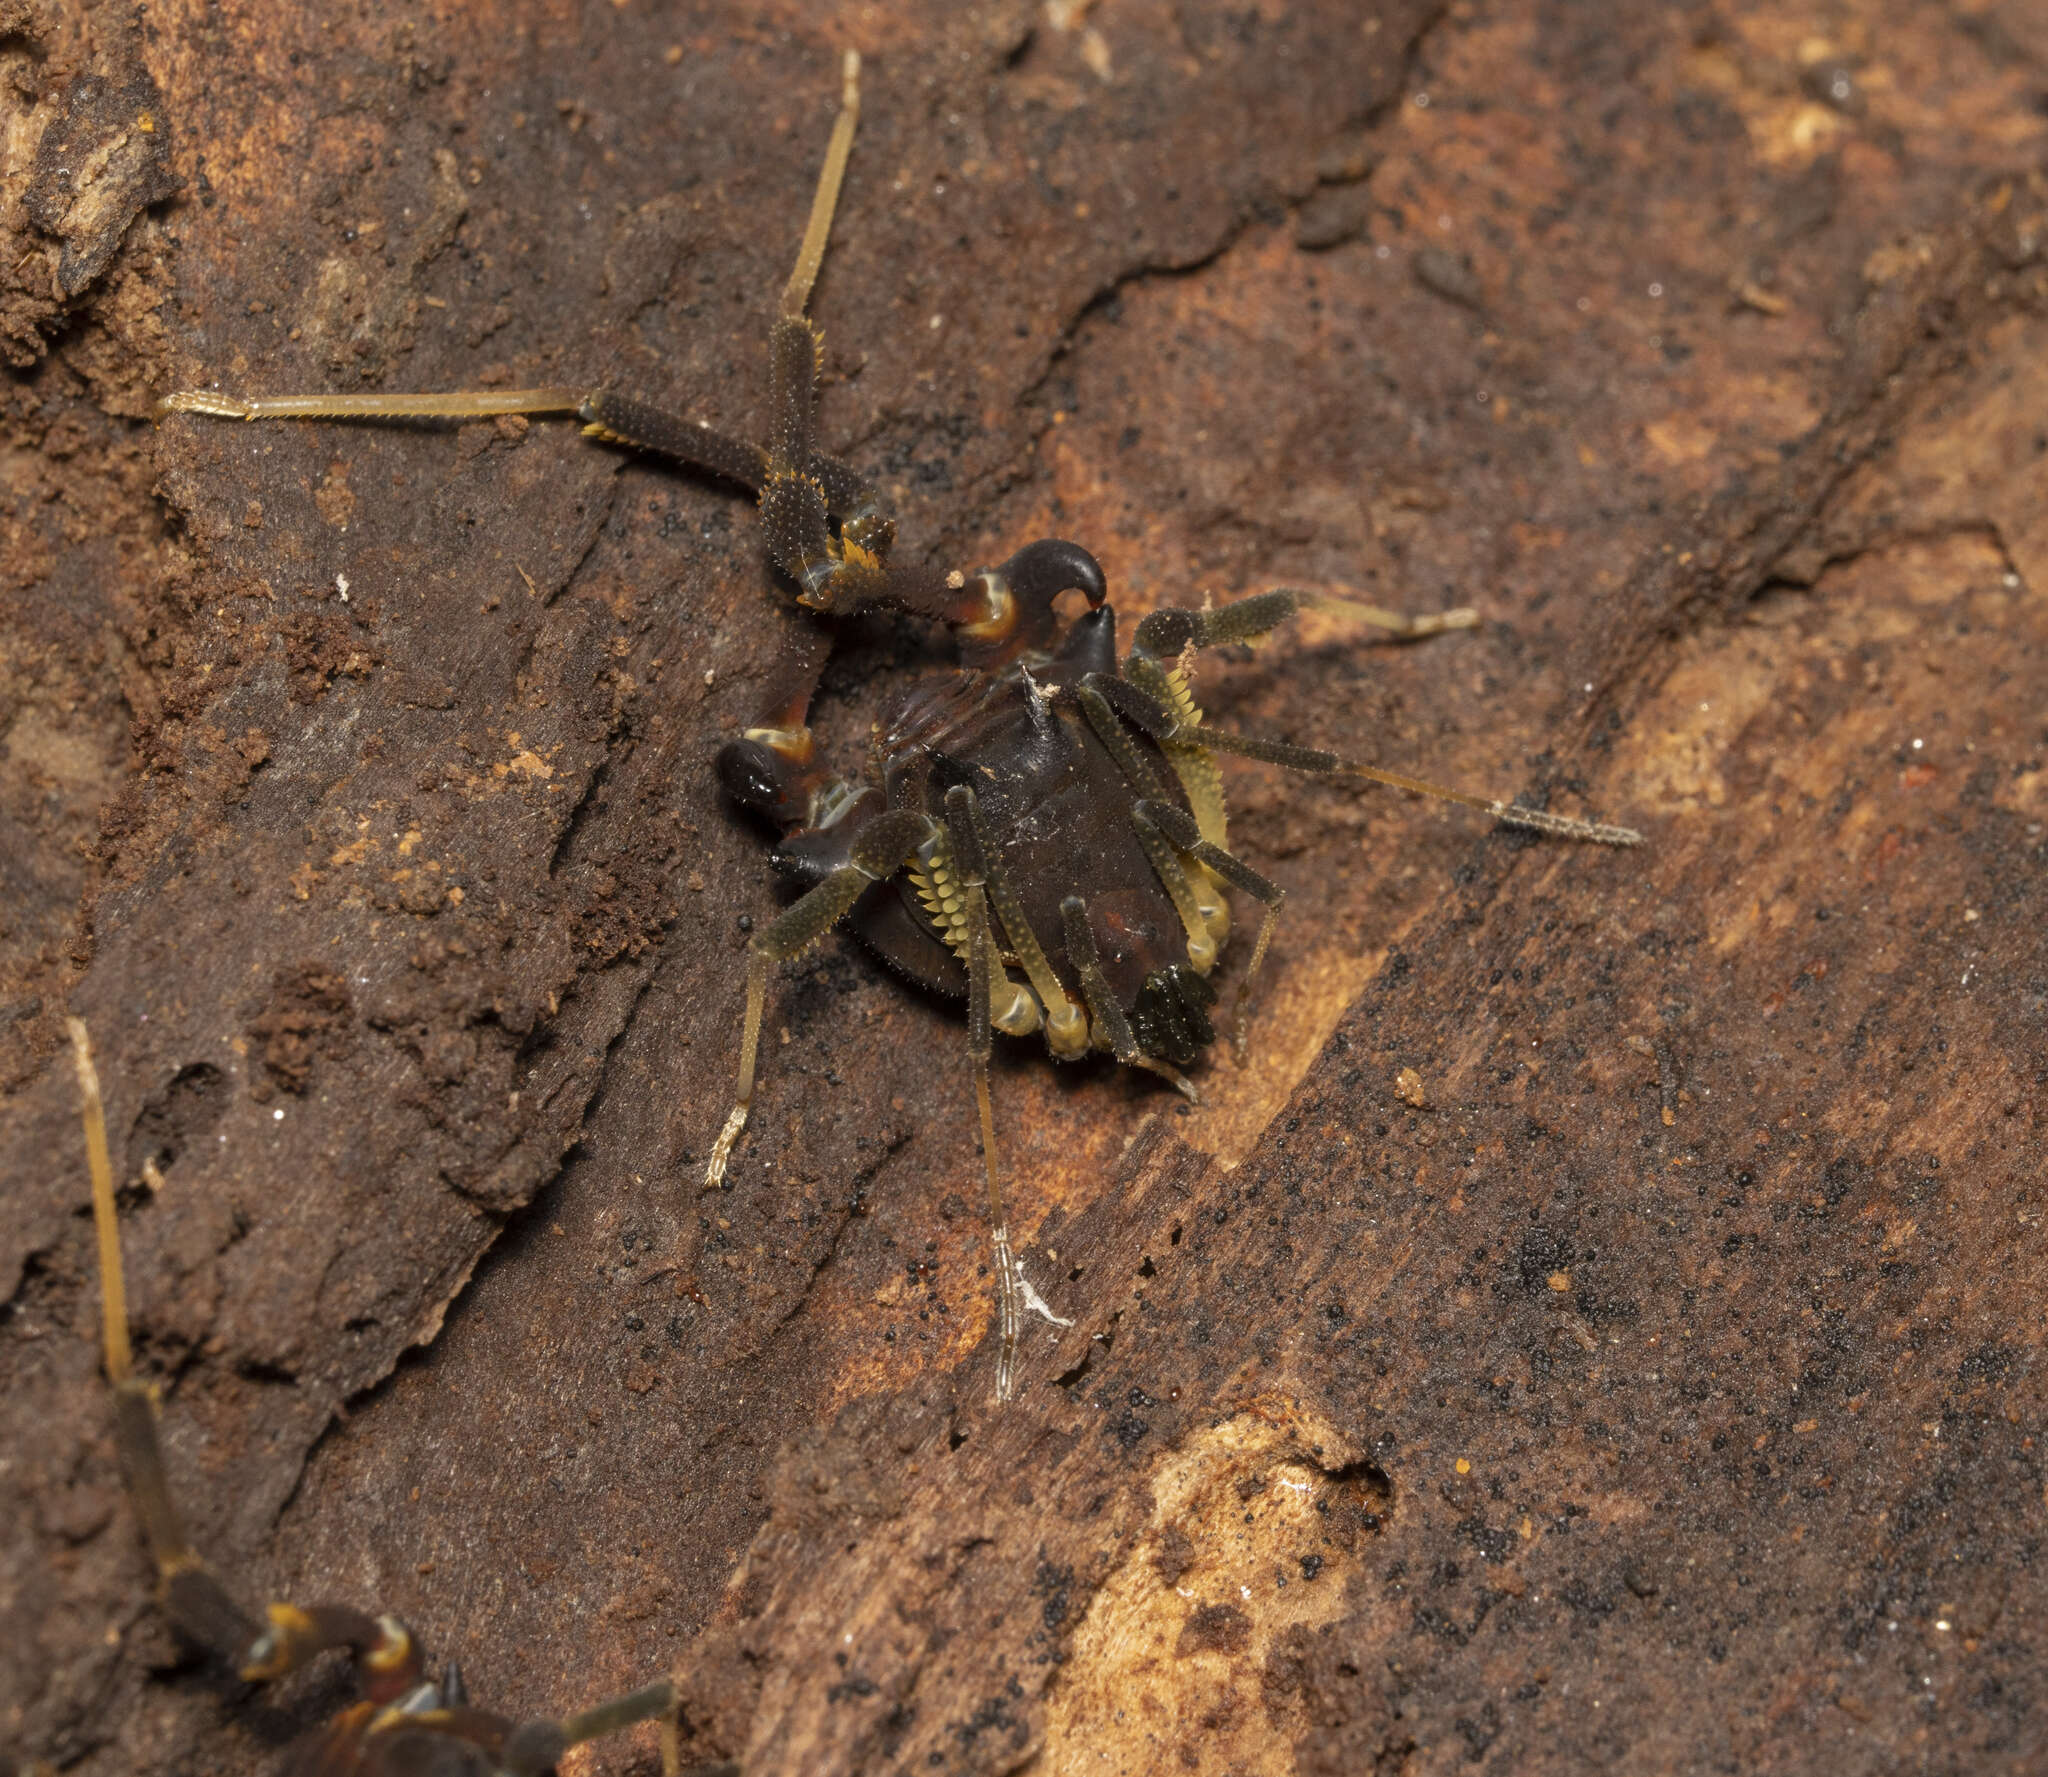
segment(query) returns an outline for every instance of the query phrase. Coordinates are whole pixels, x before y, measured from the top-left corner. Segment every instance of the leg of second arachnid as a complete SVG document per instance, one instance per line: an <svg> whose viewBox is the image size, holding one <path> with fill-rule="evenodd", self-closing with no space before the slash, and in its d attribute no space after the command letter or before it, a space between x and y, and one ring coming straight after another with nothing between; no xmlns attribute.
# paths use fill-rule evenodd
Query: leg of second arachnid
<svg viewBox="0 0 2048 1777"><path fill-rule="evenodd" d="M507 1736L501 1756L502 1768L513 1777L541 1777L557 1768L570 1749L643 1722L672 1715L679 1704L675 1683L665 1679L559 1720L525 1722ZM680 1767L673 1754L672 1736L664 1736L663 1777L677 1777Z"/></svg>
<svg viewBox="0 0 2048 1777"><path fill-rule="evenodd" d="M262 1632L256 1620L237 1602L194 1551L171 1493L165 1469L152 1388L133 1374L114 1188L101 1095L87 1028L74 1017L66 1021L73 1048L92 1189L102 1298L105 1371L114 1391L116 1441L134 1505L150 1545L166 1610L180 1631L226 1660L240 1665Z"/></svg>
<svg viewBox="0 0 2048 1777"><path fill-rule="evenodd" d="M268 1605L266 1627L250 1615L193 1549L169 1488L152 1389L132 1371L117 1214L101 1096L86 1026L76 1018L69 1020L90 1171L102 1290L105 1367L114 1390L116 1442L156 1566L164 1609L179 1631L236 1667L244 1678L255 1682L284 1675L326 1648L347 1647L355 1656L367 1696L385 1702L416 1684L422 1665L409 1633L394 1618L373 1618L347 1607Z"/></svg>
<svg viewBox="0 0 2048 1777"><path fill-rule="evenodd" d="M776 964L796 958L829 932L870 884L896 873L937 830L930 817L913 810L894 810L876 816L855 836L849 860L799 899L753 939L748 952L747 991L736 1102L714 1144L705 1177L705 1189L721 1189L734 1144L745 1125L754 1085L760 1032L769 972Z"/></svg>

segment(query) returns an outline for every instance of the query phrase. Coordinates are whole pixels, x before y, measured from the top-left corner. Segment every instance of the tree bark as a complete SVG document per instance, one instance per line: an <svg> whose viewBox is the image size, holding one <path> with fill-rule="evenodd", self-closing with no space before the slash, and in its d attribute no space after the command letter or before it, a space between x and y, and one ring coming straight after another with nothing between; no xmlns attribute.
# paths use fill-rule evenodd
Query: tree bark
<svg viewBox="0 0 2048 1777"><path fill-rule="evenodd" d="M401 1613L492 1708L554 1714L674 1670L691 1754L763 1771L2026 1769L2043 1757L2041 1092L2048 1065L2042 685L2048 684L2048 38L2020 0L1952 10L1853 0L1823 42L1755 0L1689 22L1663 9L1405 4L785 7L103 8L0 6L0 53L21 97L0 197L11 450L5 497L8 1153L0 1214L0 1571L23 1653L0 1677L0 1743L81 1770L259 1770L337 1698L325 1678L253 1704L199 1678L156 1617L97 1371L86 1183L57 1021L68 1003L93 1026L124 1178L137 1329L198 1541L249 1597L344 1598ZM961 1022L836 938L775 983L755 1112L725 1193L699 1189L733 1086L747 929L779 905L762 846L710 769L802 627L733 491L584 441L567 425L263 426L145 418L159 393L609 383L749 436L763 429L765 328L800 234L849 44L866 57L861 132L813 311L826 332L824 430L893 502L906 554L969 569L1054 533L1099 555L1120 617L1291 583L1411 609L1477 604L1481 629L1395 649L1323 616L1204 664L1209 719L1646 830L1635 854L1527 842L1439 805L1229 766L1234 842L1289 895L1241 1070L1218 1049L1193 1110L1149 1078L1004 1052L996 1108L1025 1269L1066 1328L1030 1321L1021 1400L996 1408L972 1085ZM870 622L842 636L817 724L850 771L877 716L947 655L912 625ZM646 1729L577 1755L579 1772L653 1769Z"/></svg>

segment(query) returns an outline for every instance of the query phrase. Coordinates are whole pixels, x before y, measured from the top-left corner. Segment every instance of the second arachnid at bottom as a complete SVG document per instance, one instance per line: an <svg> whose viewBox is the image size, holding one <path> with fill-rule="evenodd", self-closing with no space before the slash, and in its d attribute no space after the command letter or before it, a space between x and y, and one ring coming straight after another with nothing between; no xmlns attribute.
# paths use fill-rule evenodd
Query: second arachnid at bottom
<svg viewBox="0 0 2048 1777"><path fill-rule="evenodd" d="M958 642L961 670L914 686L879 723L866 779L839 779L820 762L806 717L831 643L821 630L790 651L754 724L720 752L718 770L728 793L781 828L774 863L807 892L751 940L736 1102L714 1144L705 1183L720 1186L751 1104L768 978L846 918L876 954L914 979L965 1001L997 1277L997 1398L1011 1396L1025 1284L1006 1232L989 1084L992 1033L1041 1034L1055 1060L1104 1051L1193 1091L1181 1071L1213 1043L1211 975L1230 928L1227 887L1258 901L1264 918L1237 995L1236 1040L1243 1044L1242 1004L1272 934L1283 890L1230 852L1217 752L1233 753L1304 773L1382 783L1471 805L1504 823L1572 839L1630 846L1639 834L1435 785L1315 750L1233 734L1202 720L1189 675L1197 650L1264 637L1308 603L1326 604L1403 638L1473 625L1469 609L1416 618L1280 589L1211 610L1157 610L1138 623L1121 661L1102 567L1077 543L1045 538L971 574L890 559L897 526L859 470L818 448L815 421L822 338L806 314L854 136L859 58L847 55L841 103L801 249L769 333L771 438L759 447L604 388L242 399L199 390L171 397L166 408L241 419L575 413L594 438L666 455L757 491L769 551L807 609L835 618L894 608L947 624ZM1062 628L1055 601L1071 590L1088 608Z"/></svg>
<svg viewBox="0 0 2048 1777"><path fill-rule="evenodd" d="M115 1187L98 1078L85 1024L69 1019L91 1183L101 1291L104 1365L113 1396L113 1430L133 1504L155 1563L161 1607L179 1634L254 1684L283 1680L332 1652L348 1656L360 1696L296 1745L284 1758L288 1777L548 1777L571 1750L647 1721L659 1724L663 1777L681 1777L677 1685L668 1677L563 1718L515 1718L473 1703L453 1660L433 1677L423 1647L397 1617L344 1604L270 1602L257 1619L191 1544L166 1471L155 1388L135 1372L128 1320ZM691 1777L737 1777L736 1766L696 1766Z"/></svg>

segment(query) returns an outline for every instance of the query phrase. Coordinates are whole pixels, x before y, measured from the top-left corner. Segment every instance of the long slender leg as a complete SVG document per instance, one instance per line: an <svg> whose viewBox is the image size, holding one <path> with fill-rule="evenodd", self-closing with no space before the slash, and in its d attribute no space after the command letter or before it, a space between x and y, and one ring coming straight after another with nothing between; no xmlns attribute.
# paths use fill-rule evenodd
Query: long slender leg
<svg viewBox="0 0 2048 1777"><path fill-rule="evenodd" d="M101 1283L104 1365L114 1392L116 1441L157 1570L165 1609L183 1633L225 1658L243 1664L262 1633L256 1621L229 1593L193 1549L169 1489L157 1427L153 1390L133 1373L117 1215L100 1088L85 1025L75 1018L66 1021L72 1043L91 1182Z"/></svg>
<svg viewBox="0 0 2048 1777"><path fill-rule="evenodd" d="M849 613L874 605L894 606L946 622L980 655L1039 644L1050 631L1052 599L1069 587L1079 587L1098 605L1106 593L1099 566L1079 547L1050 540L1026 547L1001 568L969 576L889 561L895 523L880 513L874 488L850 466L818 451L815 419L823 340L805 310L823 259L858 118L858 56L847 52L841 101L798 259L785 288L770 337L771 438L765 458L759 505L771 554L797 583L799 601L822 612ZM836 537L830 521L835 514L842 520Z"/></svg>
<svg viewBox="0 0 2048 1777"><path fill-rule="evenodd" d="M1643 836L1634 829L1558 815L1347 760L1334 753L1239 735L1207 723L1191 724L1173 711L1160 683L1164 676L1155 662L1135 656L1127 662L1128 681L1104 680L1103 691L1119 712L1163 744L1191 744L1272 763L1310 775L1346 778L1381 784L1479 809L1501 823L1569 839L1620 846L1643 844Z"/></svg>
<svg viewBox="0 0 2048 1777"><path fill-rule="evenodd" d="M755 1078L760 1030L769 973L774 965L799 956L833 927L871 883L893 875L939 830L929 817L915 810L894 810L875 816L854 838L849 859L787 909L751 942L748 955L747 994L736 1102L714 1144L705 1176L705 1189L721 1189L734 1145L747 1120Z"/></svg>
<svg viewBox="0 0 2048 1777"><path fill-rule="evenodd" d="M263 1627L235 1599L193 1549L167 1483L152 1389L133 1374L116 1208L100 1091L84 1022L73 1018L67 1022L74 1053L91 1178L101 1274L105 1365L115 1398L116 1439L155 1562L165 1611L181 1631L230 1662L251 1682L281 1676L327 1648L346 1647L355 1656L368 1696L386 1702L417 1683L423 1664L409 1632L391 1617L372 1618L348 1607L271 1604Z"/></svg>
<svg viewBox="0 0 2048 1777"><path fill-rule="evenodd" d="M466 1707L458 1671L451 1665L440 1691L448 1707L423 1711L383 1709L417 1690L425 1663L410 1633L395 1619L337 1606L268 1605L268 1625L260 1628L193 1550L167 1484L151 1386L134 1375L118 1223L102 1099L87 1027L68 1018L90 1172L101 1281L104 1364L115 1393L117 1442L159 1574L165 1610L179 1630L228 1661L251 1683L283 1677L328 1649L345 1649L353 1655L366 1700L383 1712L369 1718L366 1735L406 1728L479 1744L495 1741L506 1724L500 1718ZM515 1777L535 1777L554 1768L568 1748L637 1723L673 1714L678 1694L667 1679L555 1722L529 1723L508 1735L501 1767ZM672 1733L664 1736L663 1769L672 1776L680 1770Z"/></svg>
<svg viewBox="0 0 2048 1777"><path fill-rule="evenodd" d="M891 578L887 557L894 525L878 517L872 488L846 465L818 453L814 420L823 338L805 314L807 303L823 260L859 116L858 55L845 55L841 100L796 264L784 289L770 337L771 442L765 454L760 501L770 552L798 583L800 601L819 609L851 609L886 596ZM852 521L834 538L829 520L834 509Z"/></svg>
<svg viewBox="0 0 2048 1777"><path fill-rule="evenodd" d="M860 57L851 49L843 54L841 100L798 257L780 301L780 314L787 318L802 318L822 262L858 119Z"/></svg>
<svg viewBox="0 0 2048 1777"><path fill-rule="evenodd" d="M996 964L985 899L988 874L970 787L956 784L947 791L947 831L958 879L965 901L964 917L968 939L968 1050L973 1070L987 1192L995 1275L998 1352L995 1392L998 1403L1013 1399L1022 1310L1018 1267L1010 1242L1000 1183L989 1076L992 1041L989 992Z"/></svg>
<svg viewBox="0 0 2048 1777"><path fill-rule="evenodd" d="M773 471L772 453L611 390L556 386L523 390L426 393L318 394L242 398L212 390L180 390L159 403L160 413L189 412L230 419L470 419L506 415L574 414L583 421L586 435L660 453L764 492ZM777 338L780 342L784 322L794 322L789 348L799 341L812 360L805 379L814 382L817 343L802 310L821 262L858 115L858 55L849 51L844 58L842 98L798 263L783 294ZM872 505L872 493L843 465L825 460L816 475L833 493L858 505ZM808 436L808 418L814 394L805 391L802 445L785 466L809 473L814 455ZM796 410L778 403L778 417L787 419ZM852 515L872 529L875 519Z"/></svg>
<svg viewBox="0 0 2048 1777"><path fill-rule="evenodd" d="M643 1722L673 1716L679 1698L673 1681L665 1679L556 1721L535 1721L522 1724L507 1737L502 1755L503 1769L513 1777L540 1777L554 1770L571 1748ZM681 1768L674 1755L673 1736L664 1735L663 1772L671 1777Z"/></svg>
<svg viewBox="0 0 2048 1777"><path fill-rule="evenodd" d="M1345 599L1280 588L1207 611L1167 609L1151 613L1138 625L1126 671L1133 682L1140 683L1189 729L1202 722L1202 713L1194 703L1187 670L1193 649L1259 639L1306 607L1334 609L1407 639L1475 625L1478 615L1468 608L1411 617ZM1183 740L1161 740L1162 747L1181 782L1205 838L1220 847L1228 844L1221 776L1206 749ZM1220 944L1228 932L1227 904L1216 894L1212 933Z"/></svg>
<svg viewBox="0 0 2048 1777"><path fill-rule="evenodd" d="M159 400L158 414L185 412L232 420L283 419L393 419L479 418L508 415L575 414L587 396L578 389L558 386L524 389L402 393L324 393L243 398L214 390L180 390Z"/></svg>
<svg viewBox="0 0 2048 1777"><path fill-rule="evenodd" d="M1411 616L1341 597L1279 587L1208 611L1168 608L1155 611L1140 622L1133 640L1133 651L1162 660L1178 656L1189 646L1200 648L1257 640L1305 608L1329 609L1384 630L1401 639L1417 639L1453 629L1477 627L1478 615L1470 606Z"/></svg>
<svg viewBox="0 0 2048 1777"><path fill-rule="evenodd" d="M657 453L757 490L765 479L765 453L757 446L607 389L588 390L559 386L512 390L304 394L246 397L205 389L181 390L158 402L159 416L182 412L238 421L275 419L403 421L445 419L468 420L510 415L538 416L571 415L581 419L586 436Z"/></svg>
<svg viewBox="0 0 2048 1777"><path fill-rule="evenodd" d="M817 380L822 341L803 311L822 262L857 123L859 57L846 53L841 102L796 265L784 289L770 337L772 437L767 449L609 389L556 386L526 389L244 397L205 388L179 391L159 402L159 413L188 412L229 419L471 419L507 415L574 414L591 438L659 453L758 492L769 551L798 584L800 601L815 610L843 615L876 606L897 607L947 623L958 632L970 664L989 665L1044 643L1053 630L1052 600L1062 589L1080 588L1098 605L1105 594L1100 570L1079 547L1050 540L1029 546L1001 567L968 575L890 560L896 522L881 510L875 487L848 463L818 451L815 433Z"/></svg>
<svg viewBox="0 0 2048 1777"><path fill-rule="evenodd" d="M1302 609L1327 609L1387 632L1395 640L1421 639L1451 630L1479 627L1480 615L1474 607L1455 607L1436 612L1403 613L1344 597L1284 588L1278 590L1294 598Z"/></svg>

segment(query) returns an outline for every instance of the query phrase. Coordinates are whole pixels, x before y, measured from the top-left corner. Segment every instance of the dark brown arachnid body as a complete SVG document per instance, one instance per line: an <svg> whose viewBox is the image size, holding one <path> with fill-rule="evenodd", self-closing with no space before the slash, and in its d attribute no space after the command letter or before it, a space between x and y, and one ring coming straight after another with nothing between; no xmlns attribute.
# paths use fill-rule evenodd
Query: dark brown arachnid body
<svg viewBox="0 0 2048 1777"><path fill-rule="evenodd" d="M164 406L227 418L430 417L574 413L594 438L662 454L757 491L769 549L805 608L831 617L894 608L948 624L960 646L961 670L912 688L877 730L870 781L835 779L818 760L806 717L830 644L822 632L788 658L755 725L721 751L718 772L729 793L782 829L774 861L807 891L752 940L736 1103L714 1145L705 1183L719 1186L749 1110L769 971L801 954L846 916L876 954L914 979L965 1000L997 1266L998 1399L1011 1395L1024 1284L1003 1223L988 1080L991 1032L1042 1033L1053 1057L1067 1060L1099 1049L1193 1091L1180 1072L1212 1043L1210 974L1230 927L1226 884L1260 901L1265 916L1238 995L1238 1044L1244 993L1265 951L1283 891L1229 853L1217 750L1315 774L1384 783L1469 804L1503 822L1575 839L1634 845L1636 833L1447 789L1305 749L1231 734L1201 721L1188 676L1197 649L1264 637L1311 599L1282 589L1211 610L1159 610L1141 621L1120 664L1104 573L1085 548L1053 538L1028 544L995 569L949 573L890 559L896 525L858 470L818 449L814 424L822 340L806 314L855 130L858 59L847 55L841 104L804 240L770 333L771 441L758 447L604 389L240 399L200 390L174 396ZM1416 619L1331 599L1325 602L1403 638L1473 624L1470 610ZM1054 601L1067 590L1083 593L1088 607L1062 630Z"/></svg>
<svg viewBox="0 0 2048 1777"><path fill-rule="evenodd" d="M456 1664L431 1679L422 1648L398 1619L341 1605L270 1602L259 1623L191 1546L165 1472L155 1388L133 1372L112 1168L100 1091L85 1024L69 1019L91 1181L103 1312L104 1363L114 1396L114 1436L157 1571L160 1605L179 1633L254 1684L282 1679L329 1651L343 1651L352 1662L361 1696L288 1753L284 1769L293 1777L544 1777L574 1747L648 1720L662 1723L662 1768L667 1777L681 1773L675 1722L678 1693L667 1678L568 1717L520 1721L470 1704ZM732 1766L699 1769L696 1777L736 1777Z"/></svg>

